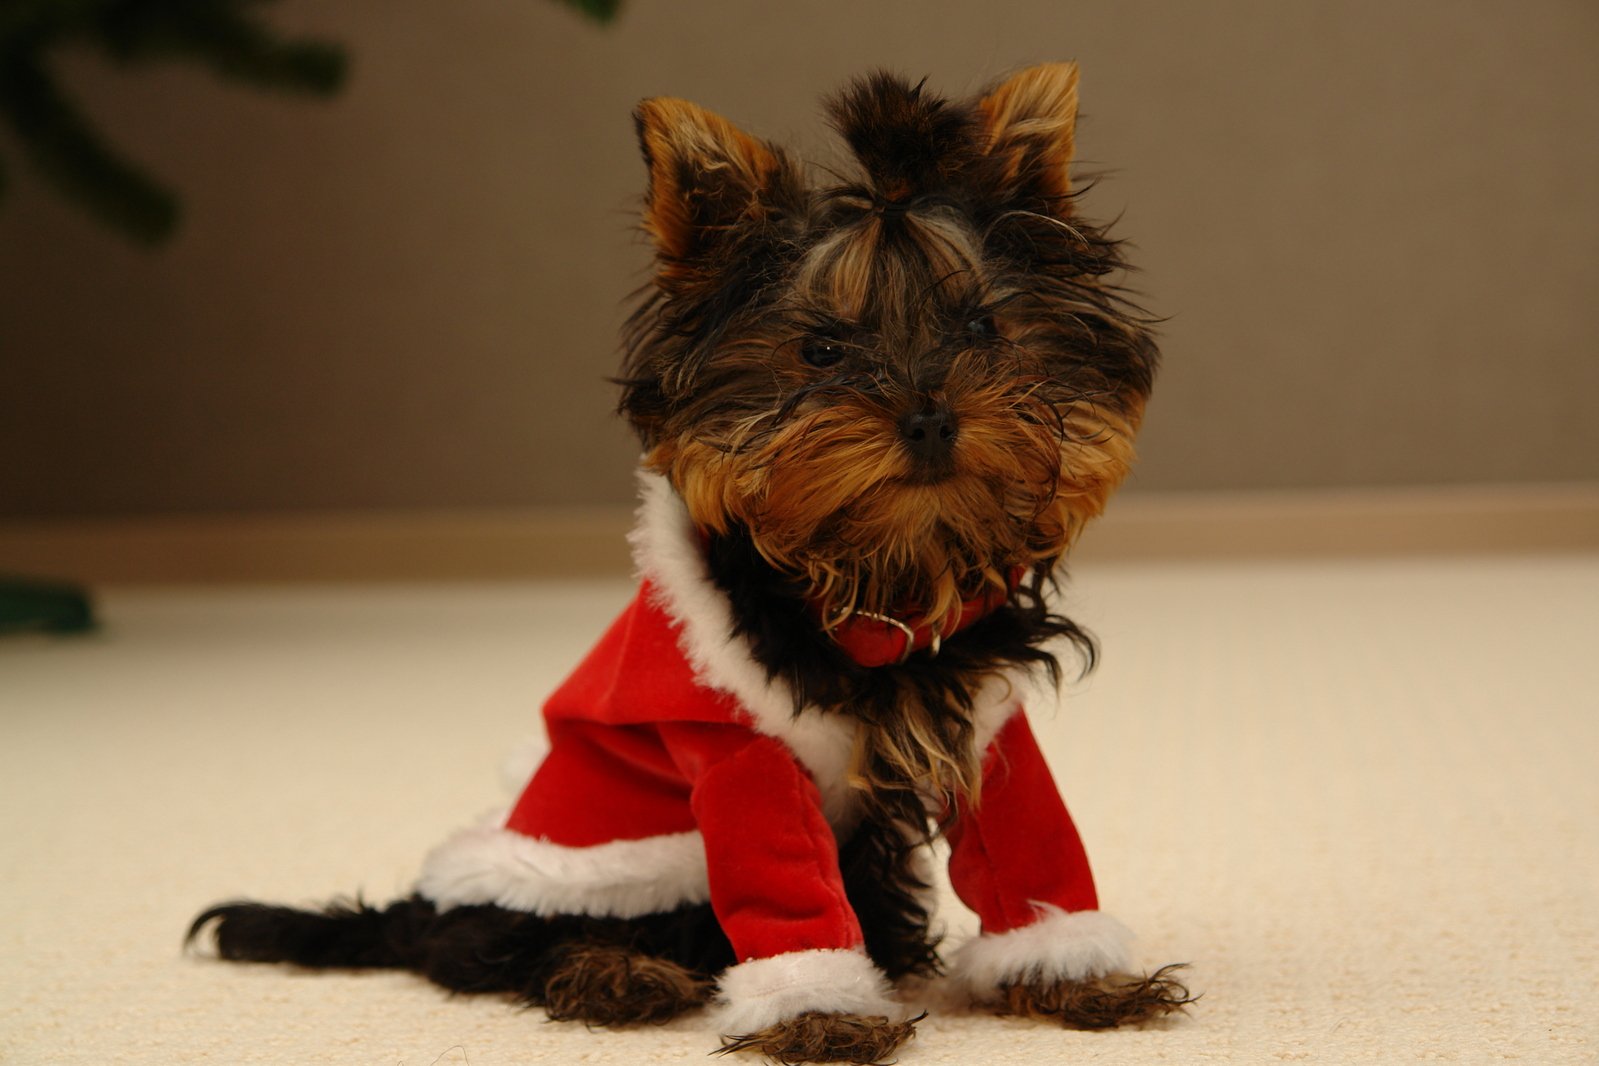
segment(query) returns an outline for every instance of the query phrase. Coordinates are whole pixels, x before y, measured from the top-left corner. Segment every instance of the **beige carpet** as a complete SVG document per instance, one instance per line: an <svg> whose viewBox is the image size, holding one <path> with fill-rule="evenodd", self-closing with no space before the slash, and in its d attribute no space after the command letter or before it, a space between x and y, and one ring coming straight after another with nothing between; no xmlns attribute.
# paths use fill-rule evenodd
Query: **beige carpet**
<svg viewBox="0 0 1599 1066"><path fill-rule="evenodd" d="M1074 583L1077 613L1104 638L1105 665L1058 710L1037 708L1037 727L1096 861L1106 906L1138 930L1144 963L1189 960L1203 999L1187 1018L1146 1030L1083 1035L989 1017L931 1016L901 1057L906 1066L961 1063L1599 1062L1599 558L1086 567ZM452 999L408 975L314 975L182 956L179 935L197 907L238 894L300 902L358 888L377 898L405 889L425 848L500 796L497 766L516 738L534 728L536 706L630 592L616 583L137 592L105 596L106 632L88 639L0 638L0 914L0 1058L9 1063L329 1063L378 1065L703 1062L715 1039L695 1017L644 1032L593 1032L494 1000Z"/></svg>

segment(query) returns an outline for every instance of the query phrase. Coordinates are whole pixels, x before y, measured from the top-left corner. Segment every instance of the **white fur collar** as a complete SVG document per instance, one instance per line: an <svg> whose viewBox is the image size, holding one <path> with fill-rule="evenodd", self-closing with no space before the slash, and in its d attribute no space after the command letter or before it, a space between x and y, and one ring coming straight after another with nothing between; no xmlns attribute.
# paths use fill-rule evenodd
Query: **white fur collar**
<svg viewBox="0 0 1599 1066"><path fill-rule="evenodd" d="M744 638L735 635L731 604L711 578L698 537L683 502L664 476L640 471L641 507L630 540L638 573L653 584L660 606L679 623L682 649L701 684L730 693L741 702L757 731L783 740L811 774L821 792L824 813L835 828L846 821L853 803L846 776L858 722L850 717L807 709L795 715L793 693L783 681L769 679ZM977 698L975 744L984 750L1005 721L1018 710L1031 683L1021 671L1013 671L987 684Z"/></svg>
<svg viewBox="0 0 1599 1066"><path fill-rule="evenodd" d="M857 721L808 709L795 715L793 693L783 681L769 679L765 670L755 659L745 639L735 635L731 605L712 580L695 531L684 504L664 477L643 471L639 476L642 500L637 525L630 538L639 575L653 583L660 606L680 624L680 645L701 684L731 693L741 703L757 731L783 740L813 777L821 793L824 814L835 827L847 819L851 799L846 777Z"/></svg>

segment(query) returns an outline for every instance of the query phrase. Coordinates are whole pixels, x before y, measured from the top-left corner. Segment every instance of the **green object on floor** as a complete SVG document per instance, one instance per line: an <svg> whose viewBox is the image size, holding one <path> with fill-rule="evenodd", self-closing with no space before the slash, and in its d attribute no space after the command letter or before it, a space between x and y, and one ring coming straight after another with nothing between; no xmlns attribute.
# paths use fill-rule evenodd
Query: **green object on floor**
<svg viewBox="0 0 1599 1066"><path fill-rule="evenodd" d="M91 600L86 589L67 583L0 575L0 635L21 631L41 631L64 634L88 632L96 627Z"/></svg>

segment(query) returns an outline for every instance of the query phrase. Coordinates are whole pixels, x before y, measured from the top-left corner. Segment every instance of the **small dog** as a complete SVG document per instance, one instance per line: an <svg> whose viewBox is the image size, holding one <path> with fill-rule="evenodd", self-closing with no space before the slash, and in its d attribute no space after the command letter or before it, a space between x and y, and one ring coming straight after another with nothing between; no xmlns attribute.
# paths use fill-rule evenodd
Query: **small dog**
<svg viewBox="0 0 1599 1066"><path fill-rule="evenodd" d="M817 189L785 153L685 100L648 99L634 115L650 178L643 222L657 255L655 278L629 325L620 407L644 443L642 508L634 543L642 590L544 710L551 748L514 807L433 850L411 897L378 909L354 901L312 911L234 902L201 913L188 937L213 924L221 957L322 967L408 967L453 990L506 992L561 1018L608 1026L660 1021L713 1002L724 1051L753 1050L783 1061L880 1062L912 1035L915 1021L893 990L943 970L929 916L928 843L945 837L953 888L981 918L982 932L951 957L952 982L981 1007L1094 1029L1150 1019L1192 1002L1169 969L1130 978L1126 929L1099 909L1086 855L1019 706L1030 674L1060 680L1054 649L1069 644L1092 666L1091 638L1049 606L1060 562L1125 474L1158 355L1146 319L1111 280L1123 266L1117 243L1079 216L1069 177L1077 102L1077 67L1057 63L1024 70L968 103L951 101L883 73L856 82L828 104L860 174Z"/></svg>

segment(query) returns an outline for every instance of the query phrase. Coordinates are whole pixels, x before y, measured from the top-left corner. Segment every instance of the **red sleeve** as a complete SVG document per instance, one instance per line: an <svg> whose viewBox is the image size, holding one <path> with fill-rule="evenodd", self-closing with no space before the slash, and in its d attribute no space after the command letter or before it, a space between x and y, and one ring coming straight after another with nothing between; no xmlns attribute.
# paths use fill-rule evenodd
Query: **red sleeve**
<svg viewBox="0 0 1599 1066"><path fill-rule="evenodd" d="M963 806L948 834L952 847L949 871L953 887L963 902L980 916L984 933L998 933L1032 924L1036 918L1035 903L1048 903L1067 911L1095 910L1099 905L1086 853L1023 713L1017 711L999 732L986 753L981 797L974 809Z"/></svg>
<svg viewBox="0 0 1599 1066"><path fill-rule="evenodd" d="M678 767L691 784L691 806L706 849L711 904L740 961L804 950L854 948L863 944L859 923L845 895L833 832L822 815L817 787L783 743L740 725L682 722L661 724L660 733Z"/></svg>

